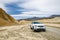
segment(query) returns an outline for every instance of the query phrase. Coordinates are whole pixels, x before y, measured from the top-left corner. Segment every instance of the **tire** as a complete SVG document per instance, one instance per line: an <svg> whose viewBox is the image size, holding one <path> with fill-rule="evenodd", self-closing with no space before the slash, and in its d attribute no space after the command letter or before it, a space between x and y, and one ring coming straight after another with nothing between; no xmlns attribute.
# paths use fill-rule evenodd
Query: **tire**
<svg viewBox="0 0 60 40"><path fill-rule="evenodd" d="M40 32L40 30L33 30L36 32Z"/></svg>
<svg viewBox="0 0 60 40"><path fill-rule="evenodd" d="M37 30L34 30L35 33Z"/></svg>
<svg viewBox="0 0 60 40"><path fill-rule="evenodd" d="M32 27L31 29L33 29Z"/></svg>
<svg viewBox="0 0 60 40"><path fill-rule="evenodd" d="M30 28L33 30L34 30L34 28Z"/></svg>
<svg viewBox="0 0 60 40"><path fill-rule="evenodd" d="M46 30L47 29L43 29L44 33Z"/></svg>

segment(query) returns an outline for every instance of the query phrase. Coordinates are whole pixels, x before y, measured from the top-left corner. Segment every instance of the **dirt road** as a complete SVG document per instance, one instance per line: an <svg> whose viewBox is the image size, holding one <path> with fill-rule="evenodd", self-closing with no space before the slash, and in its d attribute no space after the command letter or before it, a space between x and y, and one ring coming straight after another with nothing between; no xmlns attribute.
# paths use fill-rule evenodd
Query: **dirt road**
<svg viewBox="0 0 60 40"><path fill-rule="evenodd" d="M46 32L34 32L30 29L28 25L23 25L21 26L17 25L19 26L9 27L11 28L6 28L2 30L1 28L0 33L0 40L60 40L60 29L52 27L46 27Z"/></svg>

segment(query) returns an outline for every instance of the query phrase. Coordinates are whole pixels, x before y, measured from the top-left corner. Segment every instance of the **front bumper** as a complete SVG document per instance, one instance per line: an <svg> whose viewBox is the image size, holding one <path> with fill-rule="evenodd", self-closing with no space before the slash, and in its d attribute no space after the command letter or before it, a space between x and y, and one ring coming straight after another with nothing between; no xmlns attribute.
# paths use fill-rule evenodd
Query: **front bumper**
<svg viewBox="0 0 60 40"><path fill-rule="evenodd" d="M46 31L46 29L34 29L34 31Z"/></svg>

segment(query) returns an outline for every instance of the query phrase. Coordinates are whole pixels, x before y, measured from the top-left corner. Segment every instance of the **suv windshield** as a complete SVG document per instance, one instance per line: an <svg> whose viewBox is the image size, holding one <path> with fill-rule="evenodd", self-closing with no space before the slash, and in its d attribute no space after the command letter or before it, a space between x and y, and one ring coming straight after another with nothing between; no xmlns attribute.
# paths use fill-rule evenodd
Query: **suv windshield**
<svg viewBox="0 0 60 40"><path fill-rule="evenodd" d="M32 22L32 24L40 24L40 22Z"/></svg>

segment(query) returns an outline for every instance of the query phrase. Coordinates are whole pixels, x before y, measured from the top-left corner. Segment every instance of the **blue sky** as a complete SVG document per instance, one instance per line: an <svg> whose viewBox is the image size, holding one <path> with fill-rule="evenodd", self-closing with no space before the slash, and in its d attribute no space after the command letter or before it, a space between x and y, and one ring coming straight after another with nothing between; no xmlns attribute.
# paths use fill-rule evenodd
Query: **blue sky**
<svg viewBox="0 0 60 40"><path fill-rule="evenodd" d="M0 0L0 8L3 8L5 11L16 19L22 19L32 17L47 17L54 14L59 14L60 16L60 0Z"/></svg>

